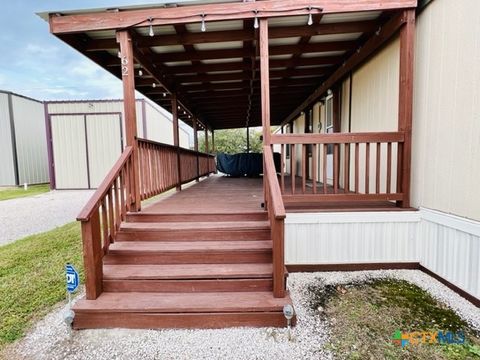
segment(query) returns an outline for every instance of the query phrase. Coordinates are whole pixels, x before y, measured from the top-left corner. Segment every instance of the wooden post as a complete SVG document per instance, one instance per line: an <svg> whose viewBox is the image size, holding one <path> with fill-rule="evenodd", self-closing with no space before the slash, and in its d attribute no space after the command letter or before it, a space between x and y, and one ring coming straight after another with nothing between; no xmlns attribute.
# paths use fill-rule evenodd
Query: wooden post
<svg viewBox="0 0 480 360"><path fill-rule="evenodd" d="M260 36L259 40L260 46L260 61L261 93L262 115L263 137L263 141L264 145L270 145L271 141L270 120L270 90L269 67L269 42L268 23L268 19L260 19Z"/></svg>
<svg viewBox="0 0 480 360"><path fill-rule="evenodd" d="M397 191L403 192L403 200L398 203L399 207L406 208L410 207L410 189L411 167L412 128L413 96L414 49L415 32L415 9L404 10L403 15L406 19L406 22L400 31L400 76L398 130L405 133L405 140L401 148L402 152L399 156L399 168L401 172L397 177L400 184L397 184Z"/></svg>
<svg viewBox="0 0 480 360"><path fill-rule="evenodd" d="M247 125L246 132L247 148L247 153L250 153L250 139L249 128Z"/></svg>
<svg viewBox="0 0 480 360"><path fill-rule="evenodd" d="M215 135L214 129L211 130L212 136L212 153L215 153L215 138L214 133Z"/></svg>
<svg viewBox="0 0 480 360"><path fill-rule="evenodd" d="M140 211L141 207L140 180L138 161L138 146L136 138L137 134L136 108L135 89L135 81L133 47L131 36L127 29L116 32L117 42L120 46L122 79L123 85L126 138L127 146L132 146L133 150L132 158L133 166L133 206L131 210Z"/></svg>
<svg viewBox="0 0 480 360"><path fill-rule="evenodd" d="M208 135L208 128L209 127L205 126L205 153L208 154L209 154L209 150ZM211 162L207 161L207 177L209 177L210 173L210 163Z"/></svg>
<svg viewBox="0 0 480 360"><path fill-rule="evenodd" d="M193 119L193 124L194 142L194 149L196 153L196 160L197 166L196 164L197 170L197 175L196 182L199 182L200 173L199 164L198 144L198 134L197 123L196 119Z"/></svg>
<svg viewBox="0 0 480 360"><path fill-rule="evenodd" d="M83 253L85 273L86 300L95 300L102 292L103 273L102 256L101 236L100 219L99 213L97 209L88 221L82 223L81 230L82 228Z"/></svg>
<svg viewBox="0 0 480 360"><path fill-rule="evenodd" d="M173 121L173 144L176 148L177 152L177 166L178 182L176 188L177 191L181 191L181 163L179 147L179 134L178 111L178 105L177 96L173 92L171 102Z"/></svg>

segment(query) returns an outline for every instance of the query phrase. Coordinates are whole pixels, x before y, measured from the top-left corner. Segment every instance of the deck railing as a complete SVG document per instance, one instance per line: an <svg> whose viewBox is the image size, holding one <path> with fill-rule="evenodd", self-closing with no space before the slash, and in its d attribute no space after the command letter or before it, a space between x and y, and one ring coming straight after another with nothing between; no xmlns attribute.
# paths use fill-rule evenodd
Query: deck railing
<svg viewBox="0 0 480 360"><path fill-rule="evenodd" d="M127 212L135 208L135 197L133 147L127 147L99 187L78 216L76 220L81 221L85 275L86 298L93 301L101 294L103 277L102 262L103 256L108 252L109 246L114 240L121 223L126 217Z"/></svg>
<svg viewBox="0 0 480 360"><path fill-rule="evenodd" d="M283 203L274 162L272 150L270 146L264 146L264 171L265 193L265 205L268 211L268 216L271 229L271 237L273 244L272 248L273 258L273 292L275 297L282 298L285 296L285 280L284 247L284 220L286 216L285 209Z"/></svg>
<svg viewBox="0 0 480 360"><path fill-rule="evenodd" d="M279 148L282 160L280 182L281 190L285 204L301 202L354 201L403 201L402 184L402 160L404 137L404 132L383 132L381 133L346 133L324 134L285 134L272 136L272 143Z"/></svg>
<svg viewBox="0 0 480 360"><path fill-rule="evenodd" d="M103 278L102 259L108 252L110 244L114 242L118 231L128 212L136 210L136 189L140 189L140 196L142 200L152 197L179 185L209 174L216 169L214 156L155 142L138 139L138 158L134 157L133 146L126 147L122 154L76 219L81 222L82 231L85 276L86 298L90 300L96 299L102 293L102 282ZM138 160L139 180L139 186L135 186L135 164Z"/></svg>
<svg viewBox="0 0 480 360"><path fill-rule="evenodd" d="M207 175L215 171L216 167L214 155L207 154L165 144L143 139L138 139L140 172L140 191L142 200L155 196L175 187Z"/></svg>

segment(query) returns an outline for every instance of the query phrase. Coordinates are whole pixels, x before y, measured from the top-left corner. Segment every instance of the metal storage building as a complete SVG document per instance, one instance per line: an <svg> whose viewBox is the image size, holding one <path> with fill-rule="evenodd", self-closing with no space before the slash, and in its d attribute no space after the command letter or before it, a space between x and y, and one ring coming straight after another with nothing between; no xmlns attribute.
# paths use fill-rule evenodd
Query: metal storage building
<svg viewBox="0 0 480 360"><path fill-rule="evenodd" d="M47 119L47 135L50 140L48 150L49 155L51 187L57 189L90 189L95 188L99 185L120 155L125 145L124 137L125 131L125 125L123 111L123 100L99 100L94 101L53 101L45 103ZM173 144L173 130L172 115L160 107L149 102L144 99L140 99L136 101L138 137L168 144ZM180 127L180 146L189 148L189 134Z"/></svg>
<svg viewBox="0 0 480 360"><path fill-rule="evenodd" d="M0 91L0 186L14 186L21 185L25 183L30 184L48 183L49 179L48 170L47 144L44 108L43 102L39 101L7 91Z"/></svg>

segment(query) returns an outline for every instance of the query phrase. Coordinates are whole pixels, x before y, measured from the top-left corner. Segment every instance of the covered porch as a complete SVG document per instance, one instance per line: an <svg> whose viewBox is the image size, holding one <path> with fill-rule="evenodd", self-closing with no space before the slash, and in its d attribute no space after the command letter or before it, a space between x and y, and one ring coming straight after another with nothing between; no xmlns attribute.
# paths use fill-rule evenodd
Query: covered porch
<svg viewBox="0 0 480 360"><path fill-rule="evenodd" d="M99 327L111 324L129 326L128 319L134 319L134 326L174 327L175 314L181 313L186 327L200 327L206 313L215 316L206 326L273 325L282 323L282 304L289 303L284 260L284 221L287 211L343 211L408 209L410 205L410 176L415 0L375 1L268 0L264 1L206 1L202 4L167 4L156 7L124 8L46 14L53 34L122 80L124 92L127 148L78 218L82 222L87 298L76 307L81 315L76 327ZM401 38L397 131L371 132L340 132L337 97L341 81L395 36ZM258 127L263 130L263 177L258 179L211 177L183 190L182 186L215 172L215 130ZM174 124L173 147L137 138L135 90L171 112ZM334 100L333 114L337 117L332 133L314 133L307 125L302 133L293 133L292 122L333 91ZM194 142L193 150L179 148L178 125L180 120L192 127ZM141 202L175 188L178 192L144 208ZM203 306L209 301L243 298L232 307ZM95 314L109 310L124 319L115 321ZM126 277L116 277L111 265L130 265L121 271ZM198 132L204 132L206 152L199 152ZM189 299L192 292L203 299L200 307L194 306ZM155 266L154 278L136 266ZM274 163L274 152L280 153L281 165L278 173ZM258 273L244 272L243 264L250 264ZM236 276L217 264L228 264ZM175 292L177 297L170 295L162 297L163 292ZM143 300L135 307L135 294ZM264 264L270 264L266 274Z"/></svg>

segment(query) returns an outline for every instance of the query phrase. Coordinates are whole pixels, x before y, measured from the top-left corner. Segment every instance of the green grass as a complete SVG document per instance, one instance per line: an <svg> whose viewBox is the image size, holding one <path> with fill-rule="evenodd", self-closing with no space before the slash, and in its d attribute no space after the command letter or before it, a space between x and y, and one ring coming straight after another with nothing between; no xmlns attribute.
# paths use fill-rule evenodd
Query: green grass
<svg viewBox="0 0 480 360"><path fill-rule="evenodd" d="M34 185L28 186L28 190L24 190L24 187L6 188L0 188L0 201L36 195L44 193L50 191L49 184L43 184L41 185Z"/></svg>
<svg viewBox="0 0 480 360"><path fill-rule="evenodd" d="M31 324L47 313L59 302L66 298L64 264L73 263L83 278L83 269L80 228L79 223L70 223L51 231L27 237L10 244L0 247L0 351L8 344L22 337Z"/></svg>
<svg viewBox="0 0 480 360"><path fill-rule="evenodd" d="M331 336L327 348L332 350L336 359L480 359L480 334L474 330L451 309L438 301L417 286L401 280L373 280L362 284L351 284L343 286L332 286L314 285L309 288L311 309L323 308L322 316L331 322ZM403 348L393 342L393 334L397 331L412 333L413 332L464 331L467 342L463 345L419 344L409 345Z"/></svg>

